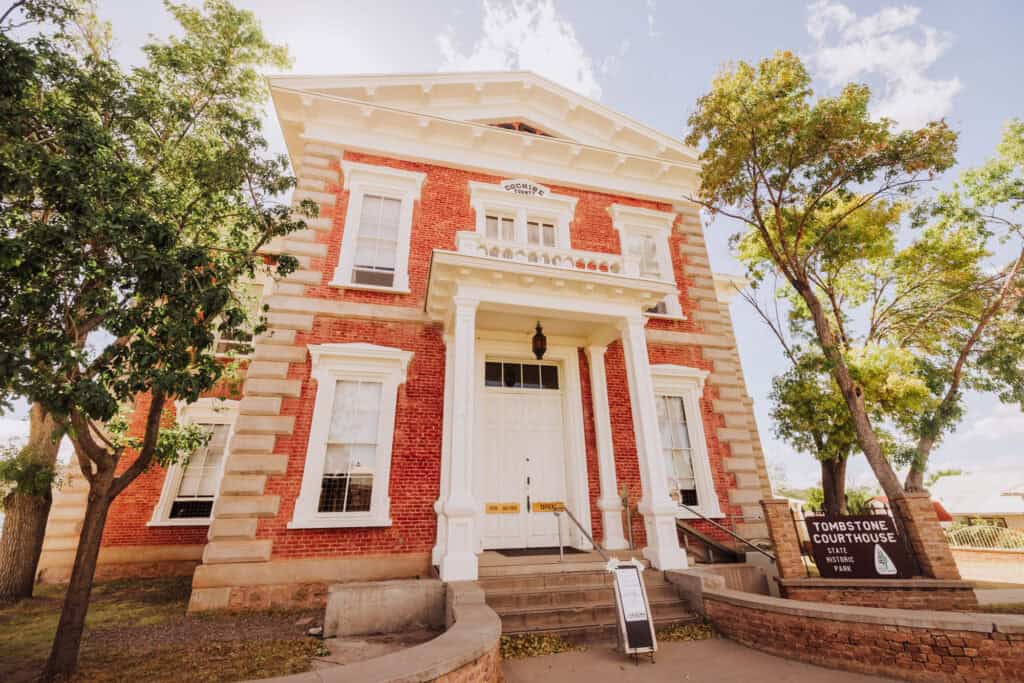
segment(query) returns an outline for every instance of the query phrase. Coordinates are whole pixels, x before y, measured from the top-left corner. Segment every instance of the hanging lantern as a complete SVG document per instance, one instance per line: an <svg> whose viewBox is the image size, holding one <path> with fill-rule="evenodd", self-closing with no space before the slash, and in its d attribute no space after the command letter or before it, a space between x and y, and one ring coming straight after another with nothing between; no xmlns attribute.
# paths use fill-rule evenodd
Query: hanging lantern
<svg viewBox="0 0 1024 683"><path fill-rule="evenodd" d="M536 332L532 339L532 349L537 360L542 360L547 348L547 340L543 332L541 325L538 320L536 327Z"/></svg>

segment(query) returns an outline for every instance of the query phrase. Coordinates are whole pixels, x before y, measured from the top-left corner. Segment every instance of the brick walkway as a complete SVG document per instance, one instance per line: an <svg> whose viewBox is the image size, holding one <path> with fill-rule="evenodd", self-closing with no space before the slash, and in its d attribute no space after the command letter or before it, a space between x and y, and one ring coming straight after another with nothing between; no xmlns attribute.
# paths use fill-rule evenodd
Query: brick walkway
<svg viewBox="0 0 1024 683"><path fill-rule="evenodd" d="M711 681L718 683L749 683L753 681L770 681L774 683L861 683L890 680L882 678L826 669L777 657L747 648L725 639L661 643L653 666L648 659L642 660L639 667L607 645L595 645L584 651L502 662L507 683L597 683L602 680L620 683L696 682Z"/></svg>

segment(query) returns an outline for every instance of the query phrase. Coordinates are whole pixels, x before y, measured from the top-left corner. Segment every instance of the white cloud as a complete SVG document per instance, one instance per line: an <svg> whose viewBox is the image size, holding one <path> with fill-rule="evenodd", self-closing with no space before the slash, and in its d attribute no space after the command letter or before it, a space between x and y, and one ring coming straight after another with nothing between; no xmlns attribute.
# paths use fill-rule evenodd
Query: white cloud
<svg viewBox="0 0 1024 683"><path fill-rule="evenodd" d="M954 96L962 89L962 82L956 77L946 80L929 78L925 73L951 47L952 35L918 23L921 11L917 6L887 7L872 15L859 17L845 5L834 0L820 0L810 5L806 27L815 44L811 60L818 73L832 86L873 77L881 80L883 86L881 96L874 99L872 114L892 118L903 128L914 128L946 115L951 111Z"/></svg>
<svg viewBox="0 0 1024 683"><path fill-rule="evenodd" d="M989 414L978 419L973 422L970 429L963 434L963 439L979 439L994 441L1013 437L1024 436L1024 414L1017 405L1010 405L998 403Z"/></svg>
<svg viewBox="0 0 1024 683"><path fill-rule="evenodd" d="M509 70L531 70L586 96L600 99L601 89L596 77L594 63L580 42L572 24L556 11L552 0L516 0L510 3L483 0L482 34L468 53L463 53L456 45L451 28L436 37L443 59L440 71ZM609 70L614 67L615 61L606 64Z"/></svg>

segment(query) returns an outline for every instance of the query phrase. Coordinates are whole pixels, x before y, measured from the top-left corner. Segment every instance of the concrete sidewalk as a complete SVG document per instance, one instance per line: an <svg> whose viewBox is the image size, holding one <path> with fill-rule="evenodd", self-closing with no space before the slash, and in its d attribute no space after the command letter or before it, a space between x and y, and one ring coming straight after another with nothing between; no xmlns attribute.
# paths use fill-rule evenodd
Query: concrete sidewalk
<svg viewBox="0 0 1024 683"><path fill-rule="evenodd" d="M1024 587L1015 589L982 589L976 588L975 593L978 599L979 605L1002 604L1013 604L1024 603Z"/></svg>
<svg viewBox="0 0 1024 683"><path fill-rule="evenodd" d="M703 641L673 642L660 643L654 664L644 657L638 665L616 652L613 645L594 644L584 652L574 652L517 660L506 660L501 663L507 683L601 683L608 680L617 683L647 683L691 681L695 682L712 681L716 683L749 683L753 681L769 681L773 683L819 683L826 680L830 683L865 683L871 681L886 681L890 679L832 670L777 657L747 648L729 640L717 638Z"/></svg>

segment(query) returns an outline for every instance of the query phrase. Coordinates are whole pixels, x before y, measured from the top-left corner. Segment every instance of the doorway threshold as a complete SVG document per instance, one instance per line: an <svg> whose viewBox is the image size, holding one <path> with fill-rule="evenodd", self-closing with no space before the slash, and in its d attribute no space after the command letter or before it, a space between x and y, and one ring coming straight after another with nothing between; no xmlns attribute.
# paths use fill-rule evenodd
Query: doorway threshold
<svg viewBox="0 0 1024 683"><path fill-rule="evenodd" d="M506 557L558 556L561 550L557 547L522 548L504 549L498 549L494 551ZM573 547L564 547L563 551L565 555L578 554L588 554L587 552Z"/></svg>

